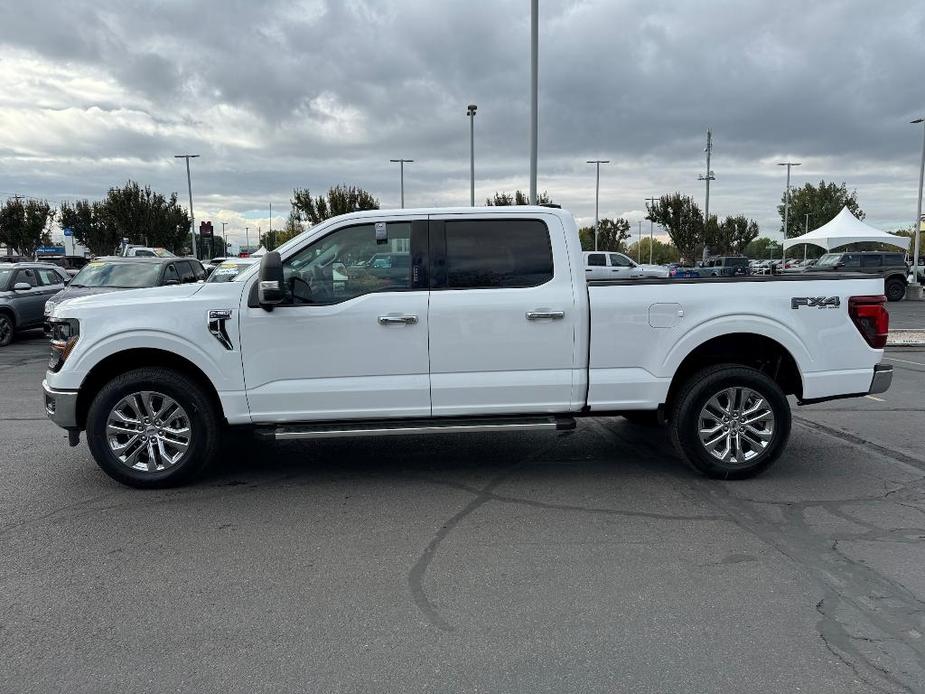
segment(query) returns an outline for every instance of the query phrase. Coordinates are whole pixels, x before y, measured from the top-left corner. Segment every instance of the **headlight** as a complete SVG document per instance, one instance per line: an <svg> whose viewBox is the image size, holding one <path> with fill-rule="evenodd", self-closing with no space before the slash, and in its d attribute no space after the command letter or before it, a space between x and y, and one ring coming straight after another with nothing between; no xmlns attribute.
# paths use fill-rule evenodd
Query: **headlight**
<svg viewBox="0 0 925 694"><path fill-rule="evenodd" d="M48 365L49 370L57 373L65 362L79 339L79 321L75 319L54 319L49 321L49 326L51 341L51 352Z"/></svg>
<svg viewBox="0 0 925 694"><path fill-rule="evenodd" d="M55 307L56 303L50 300L46 302L44 310L44 314L46 317L50 315Z"/></svg>

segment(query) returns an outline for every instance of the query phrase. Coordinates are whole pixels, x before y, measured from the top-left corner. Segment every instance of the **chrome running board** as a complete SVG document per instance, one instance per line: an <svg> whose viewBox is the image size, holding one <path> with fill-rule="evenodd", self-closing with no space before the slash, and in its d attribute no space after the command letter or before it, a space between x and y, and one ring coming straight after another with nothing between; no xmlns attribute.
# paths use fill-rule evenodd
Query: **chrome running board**
<svg viewBox="0 0 925 694"><path fill-rule="evenodd" d="M518 417L433 419L429 420L391 420L314 423L260 427L258 434L280 441L286 440L346 437L433 434L448 433L473 433L545 430L571 433L577 425L573 417L537 416L533 417Z"/></svg>

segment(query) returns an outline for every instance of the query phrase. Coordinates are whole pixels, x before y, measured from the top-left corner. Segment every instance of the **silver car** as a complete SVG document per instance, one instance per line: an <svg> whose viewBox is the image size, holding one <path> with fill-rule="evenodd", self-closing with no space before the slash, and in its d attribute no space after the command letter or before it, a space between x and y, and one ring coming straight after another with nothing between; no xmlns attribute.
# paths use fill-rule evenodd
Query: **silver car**
<svg viewBox="0 0 925 694"><path fill-rule="evenodd" d="M42 327L44 316L45 303L50 297L62 290L70 279L65 270L55 265L42 263L21 262L0 264L0 347L8 345L17 331Z"/></svg>

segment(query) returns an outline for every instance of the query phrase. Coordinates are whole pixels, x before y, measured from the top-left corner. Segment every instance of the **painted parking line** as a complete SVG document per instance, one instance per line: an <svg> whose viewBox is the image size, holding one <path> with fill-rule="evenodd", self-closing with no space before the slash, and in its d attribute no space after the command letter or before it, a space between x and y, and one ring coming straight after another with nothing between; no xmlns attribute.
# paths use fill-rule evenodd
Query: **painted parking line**
<svg viewBox="0 0 925 694"><path fill-rule="evenodd" d="M883 359L903 363L922 366L925 366L925 363L908 360L901 359L893 357L884 356Z"/></svg>
<svg viewBox="0 0 925 694"><path fill-rule="evenodd" d="M871 395L866 395L865 397L872 400L879 402L885 402L885 400L881 398Z"/></svg>

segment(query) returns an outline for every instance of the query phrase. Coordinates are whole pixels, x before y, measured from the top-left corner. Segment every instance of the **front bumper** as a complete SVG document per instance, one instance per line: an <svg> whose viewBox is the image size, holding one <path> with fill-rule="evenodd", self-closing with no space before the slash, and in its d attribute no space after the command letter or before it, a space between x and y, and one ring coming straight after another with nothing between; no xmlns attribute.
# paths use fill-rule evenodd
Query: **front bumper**
<svg viewBox="0 0 925 694"><path fill-rule="evenodd" d="M57 425L68 430L74 430L78 429L77 416L77 391L68 391L54 390L48 386L47 381L43 381L42 386L44 393L45 410L48 417Z"/></svg>
<svg viewBox="0 0 925 694"><path fill-rule="evenodd" d="M889 388L891 384L893 375L893 365L878 364L874 368L874 372L868 394L876 394L886 392Z"/></svg>

